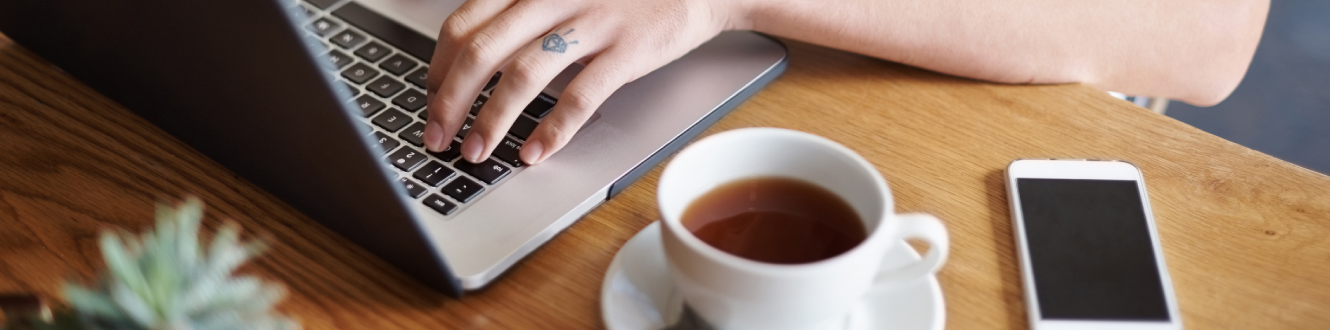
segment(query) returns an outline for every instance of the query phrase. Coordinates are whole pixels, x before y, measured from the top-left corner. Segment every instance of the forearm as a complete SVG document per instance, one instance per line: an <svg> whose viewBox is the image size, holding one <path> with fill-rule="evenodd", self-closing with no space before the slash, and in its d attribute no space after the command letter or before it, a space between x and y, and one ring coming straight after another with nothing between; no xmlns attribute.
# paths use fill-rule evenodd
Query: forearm
<svg viewBox="0 0 1330 330"><path fill-rule="evenodd" d="M1007 83L1050 83L1083 82L1100 88L1134 94L1168 97L1202 105L1216 104L1233 90L1245 72L1259 39L1269 5L1267 0L1188 0L1168 1L1148 0L1082 1L1032 0L1014 1L976 0L754 0L743 4L745 16L734 20L737 28L743 28L873 56L954 75Z"/></svg>

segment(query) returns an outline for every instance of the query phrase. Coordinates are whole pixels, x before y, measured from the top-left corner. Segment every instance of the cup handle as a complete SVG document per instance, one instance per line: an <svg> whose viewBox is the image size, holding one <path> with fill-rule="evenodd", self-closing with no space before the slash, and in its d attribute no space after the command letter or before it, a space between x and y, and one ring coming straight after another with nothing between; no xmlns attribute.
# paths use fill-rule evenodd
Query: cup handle
<svg viewBox="0 0 1330 330"><path fill-rule="evenodd" d="M940 220L932 215L919 213L895 215L899 226L899 239L916 238L926 241L929 245L929 250L922 260L894 269L886 269L880 270L874 281L875 286L879 285L904 282L914 280L933 273L942 266L949 253L949 238L947 230Z"/></svg>

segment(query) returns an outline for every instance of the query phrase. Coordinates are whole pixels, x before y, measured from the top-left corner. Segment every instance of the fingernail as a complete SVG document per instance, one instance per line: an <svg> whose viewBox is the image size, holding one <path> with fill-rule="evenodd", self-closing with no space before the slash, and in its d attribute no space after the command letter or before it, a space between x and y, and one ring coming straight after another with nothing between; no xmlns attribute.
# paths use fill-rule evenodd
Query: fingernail
<svg viewBox="0 0 1330 330"><path fill-rule="evenodd" d="M464 157L469 161L473 163L477 163L480 162L480 157L484 147L484 143L482 138L476 134L468 134L468 136L464 139L461 151Z"/></svg>
<svg viewBox="0 0 1330 330"><path fill-rule="evenodd" d="M437 121L430 121L426 128L424 137L427 148L431 151L438 152L442 151L443 145L443 129L442 124Z"/></svg>
<svg viewBox="0 0 1330 330"><path fill-rule="evenodd" d="M520 155L523 161L528 164L535 164L539 162L543 152L543 144L537 140L536 141L532 141L522 146L520 151Z"/></svg>

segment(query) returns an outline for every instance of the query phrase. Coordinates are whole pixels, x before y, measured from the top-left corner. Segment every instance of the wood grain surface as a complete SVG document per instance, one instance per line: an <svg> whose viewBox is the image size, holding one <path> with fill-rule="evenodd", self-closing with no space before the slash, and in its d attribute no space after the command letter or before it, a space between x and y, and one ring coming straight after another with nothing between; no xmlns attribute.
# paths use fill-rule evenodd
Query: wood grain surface
<svg viewBox="0 0 1330 330"><path fill-rule="evenodd" d="M707 132L755 126L783 127L814 133L839 141L869 159L888 178L901 212L930 212L945 221L952 237L951 258L938 275L945 294L949 329L1026 328L1026 321L1003 179L1003 168L1013 159L1038 157L1122 159L1136 163L1145 174L1167 261L1186 327L1193 329L1323 329L1330 325L1330 177L1267 156L1081 85L1023 86L993 84L946 76L888 62L790 41L791 63L786 74ZM593 329L602 327L598 298L601 279L614 253L630 236L658 217L653 197L660 167L545 245L488 288L456 300L430 290L17 45L0 36L0 291L55 295L62 279L85 279L103 268L95 240L100 229L119 227L137 231L151 224L154 202L194 194L206 201L208 229L232 218L252 235L274 241L273 250L243 271L286 282L291 295L280 307L303 322L307 329Z"/></svg>

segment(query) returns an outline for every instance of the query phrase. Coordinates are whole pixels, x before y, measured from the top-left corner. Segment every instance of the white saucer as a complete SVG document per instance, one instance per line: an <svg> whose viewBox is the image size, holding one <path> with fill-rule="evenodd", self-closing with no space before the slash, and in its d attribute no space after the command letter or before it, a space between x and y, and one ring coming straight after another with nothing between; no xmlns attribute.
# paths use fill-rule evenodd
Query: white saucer
<svg viewBox="0 0 1330 330"><path fill-rule="evenodd" d="M625 243L615 256L605 276L601 293L602 317L609 330L658 330L677 323L683 310L682 299L672 282L661 243L659 221L646 227ZM915 281L877 289L865 296L849 315L845 329L906 329L933 330L944 329L945 307L940 287L935 277L931 275ZM893 249L884 262L884 267L892 267L920 259L916 252L902 241L901 248Z"/></svg>

